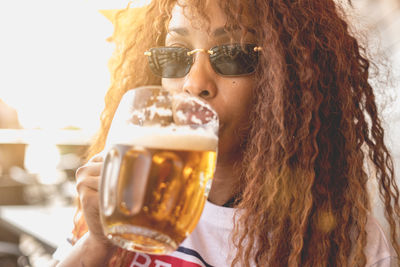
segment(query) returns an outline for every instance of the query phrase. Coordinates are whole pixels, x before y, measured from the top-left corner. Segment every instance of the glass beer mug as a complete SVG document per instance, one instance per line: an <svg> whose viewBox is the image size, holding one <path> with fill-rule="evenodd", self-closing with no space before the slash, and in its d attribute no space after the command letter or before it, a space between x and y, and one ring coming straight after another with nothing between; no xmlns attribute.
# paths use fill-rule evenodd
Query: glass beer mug
<svg viewBox="0 0 400 267"><path fill-rule="evenodd" d="M101 175L100 192L100 216L105 234L112 242L125 249L153 254L165 254L176 250L179 245L194 229L201 215L211 184L215 168L218 137L218 118L216 113L208 104L197 98L185 93L172 94L158 86L147 86L128 91L123 97L114 116L106 142L106 155Z"/></svg>

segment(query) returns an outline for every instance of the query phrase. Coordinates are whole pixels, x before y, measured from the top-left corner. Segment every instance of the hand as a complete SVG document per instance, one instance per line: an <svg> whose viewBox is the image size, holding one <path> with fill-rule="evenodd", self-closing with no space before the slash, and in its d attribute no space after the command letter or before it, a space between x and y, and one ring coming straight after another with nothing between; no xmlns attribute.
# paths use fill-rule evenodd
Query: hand
<svg viewBox="0 0 400 267"><path fill-rule="evenodd" d="M102 154L98 154L91 159L83 166L78 169L76 173L76 180L77 182L76 187L79 197L85 220L88 226L89 232L92 238L107 245L110 245L110 243L104 234L102 226L100 221L99 210L99 192L100 174L104 159Z"/></svg>
<svg viewBox="0 0 400 267"><path fill-rule="evenodd" d="M103 164L103 156L99 154L95 156L86 164L77 170L76 175L77 184L76 186L79 196L83 213L88 226L89 232L80 238L68 255L62 260L64 261L58 263L57 267L96 266L107 266L109 260L115 251L116 247L112 245L110 241L105 237L100 220L99 211L99 196L98 192L99 186L101 169Z"/></svg>

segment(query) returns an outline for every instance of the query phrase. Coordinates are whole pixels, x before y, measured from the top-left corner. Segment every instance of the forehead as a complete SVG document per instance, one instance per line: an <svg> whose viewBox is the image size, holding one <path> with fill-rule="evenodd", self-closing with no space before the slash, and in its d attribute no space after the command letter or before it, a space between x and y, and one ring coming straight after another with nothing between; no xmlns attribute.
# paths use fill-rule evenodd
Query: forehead
<svg viewBox="0 0 400 267"><path fill-rule="evenodd" d="M227 22L226 16L217 3L217 1L210 1L206 7L201 13L207 15L208 20L203 16L198 15L200 12L194 12L190 9L178 4L175 5L172 11L171 15L171 19L168 26L169 29L174 28L185 28L188 30L197 30L206 32L207 30L212 32L214 30L218 28L223 28Z"/></svg>

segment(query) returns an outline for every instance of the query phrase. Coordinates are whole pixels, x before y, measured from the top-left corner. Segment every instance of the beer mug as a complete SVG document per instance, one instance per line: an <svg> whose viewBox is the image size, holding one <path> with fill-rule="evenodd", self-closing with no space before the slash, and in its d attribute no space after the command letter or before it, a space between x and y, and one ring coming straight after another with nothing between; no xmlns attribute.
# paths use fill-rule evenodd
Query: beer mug
<svg viewBox="0 0 400 267"><path fill-rule="evenodd" d="M105 235L115 244L125 249L152 254L166 254L175 250L194 229L201 215L211 185L216 163L216 154L218 139L218 118L216 113L208 104L197 98L185 93L172 94L158 86L147 86L128 91L122 98L115 114L107 137L105 149L107 152L101 173L100 194L100 215Z"/></svg>

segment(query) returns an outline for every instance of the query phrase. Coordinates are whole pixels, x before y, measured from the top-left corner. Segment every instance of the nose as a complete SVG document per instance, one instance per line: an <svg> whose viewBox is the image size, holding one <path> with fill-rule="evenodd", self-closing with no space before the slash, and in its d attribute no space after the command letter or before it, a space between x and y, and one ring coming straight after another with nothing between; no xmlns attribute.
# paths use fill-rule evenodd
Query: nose
<svg viewBox="0 0 400 267"><path fill-rule="evenodd" d="M194 55L194 62L188 74L184 77L183 91L190 93L190 94L198 96L206 100L211 99L215 97L217 93L216 76L217 75L214 71L209 60L208 53L199 52Z"/></svg>

